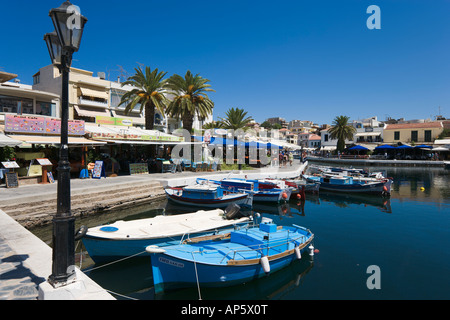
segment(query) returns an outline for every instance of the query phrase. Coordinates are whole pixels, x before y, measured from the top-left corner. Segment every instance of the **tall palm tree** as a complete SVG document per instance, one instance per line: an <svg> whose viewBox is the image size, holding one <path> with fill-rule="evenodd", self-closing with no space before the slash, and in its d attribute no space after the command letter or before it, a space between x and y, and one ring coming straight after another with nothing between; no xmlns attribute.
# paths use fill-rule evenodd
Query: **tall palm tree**
<svg viewBox="0 0 450 320"><path fill-rule="evenodd" d="M153 130L154 126L155 110L157 110L164 114L168 104L168 101L164 94L166 88L167 82L164 78L168 72L161 72L157 69L151 70L151 68L147 66L144 71L141 67L135 69L136 73L132 76L128 78L128 80L122 83L122 86L130 85L136 88L124 94L119 105L126 104L125 113L128 114L130 112L139 104L141 113L145 108L145 125L147 130Z"/></svg>
<svg viewBox="0 0 450 320"><path fill-rule="evenodd" d="M167 113L171 116L182 120L183 124L183 128L191 132L193 126L194 116L196 115L201 119L205 119L213 112L214 104L207 95L207 92L215 92L209 84L210 80L203 78L198 74L195 76L188 70L184 78L176 74L168 79L168 88L173 91L174 98L170 103L167 109Z"/></svg>
<svg viewBox="0 0 450 320"><path fill-rule="evenodd" d="M337 116L333 122L333 126L329 131L331 139L338 139L337 146L337 150L342 152L345 148L345 140L353 140L353 135L356 131L356 128L349 124L348 123L350 118L346 116Z"/></svg>
<svg viewBox="0 0 450 320"><path fill-rule="evenodd" d="M250 116L246 117L248 113L243 109L235 108L230 108L226 113L226 117L219 120L223 125L223 128L228 129L235 129L233 130L241 129L246 130L248 129L247 125L254 119Z"/></svg>

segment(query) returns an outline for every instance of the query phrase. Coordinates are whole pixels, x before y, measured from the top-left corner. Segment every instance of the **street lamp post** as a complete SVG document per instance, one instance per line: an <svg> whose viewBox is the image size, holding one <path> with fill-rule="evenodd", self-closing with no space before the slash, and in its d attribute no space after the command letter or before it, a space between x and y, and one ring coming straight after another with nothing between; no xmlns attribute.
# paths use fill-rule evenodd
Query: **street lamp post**
<svg viewBox="0 0 450 320"><path fill-rule="evenodd" d="M71 209L70 168L69 158L68 139L69 85L69 75L72 58L73 53L78 51L80 45L85 23L87 19L81 15L78 7L71 4L70 1L66 1L58 8L51 10L49 14L52 19L56 32L51 33L44 35L52 62L60 70L62 77L61 110L61 128L60 157L57 170L58 174L57 199L57 212L53 219L53 256L52 273L48 280L54 287L66 284L75 277L75 242L74 238L75 228L75 219L72 214Z"/></svg>

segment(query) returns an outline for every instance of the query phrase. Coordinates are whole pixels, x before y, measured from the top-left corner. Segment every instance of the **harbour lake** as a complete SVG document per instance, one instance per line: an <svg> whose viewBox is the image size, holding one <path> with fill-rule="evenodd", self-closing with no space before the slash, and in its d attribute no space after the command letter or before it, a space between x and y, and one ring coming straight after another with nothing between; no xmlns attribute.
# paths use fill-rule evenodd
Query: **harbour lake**
<svg viewBox="0 0 450 320"><path fill-rule="evenodd" d="M391 195L388 199L380 196L343 194L322 192L318 195L306 194L306 202L294 201L277 206L254 204L253 210L281 225L299 225L310 229L315 235L314 245L318 252L311 256L304 254L300 261L296 261L287 267L264 278L228 288L200 288L202 300L262 300L347 299L421 299L446 300L450 298L450 170L439 168L370 167L370 171L385 170L388 177L394 178ZM200 297L197 288L182 289L155 295L153 285L151 267L148 257L138 257L103 266L96 265L89 259L80 242L77 246L77 263L87 275L104 288L112 292L117 299L162 300L195 300ZM179 214L196 211L191 208L181 208L163 200L147 205L95 216L77 219L77 227L83 225L90 227L111 223L118 220L130 220L147 218L163 214ZM40 238L50 244L51 240L51 226L32 230ZM370 289L374 276L378 276L379 289ZM377 267L378 273L373 273L373 266Z"/></svg>

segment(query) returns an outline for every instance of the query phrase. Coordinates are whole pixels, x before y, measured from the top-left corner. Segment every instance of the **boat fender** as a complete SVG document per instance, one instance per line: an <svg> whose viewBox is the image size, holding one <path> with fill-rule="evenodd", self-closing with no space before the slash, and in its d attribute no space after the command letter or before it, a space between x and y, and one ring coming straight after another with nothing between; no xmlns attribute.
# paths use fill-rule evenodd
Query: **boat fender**
<svg viewBox="0 0 450 320"><path fill-rule="evenodd" d="M152 253L164 253L167 251L155 245L150 245L152 246L147 246L145 250L147 251L145 252Z"/></svg>
<svg viewBox="0 0 450 320"><path fill-rule="evenodd" d="M75 233L74 237L75 241L78 241L82 239L86 234L88 230L88 228L84 225L80 227Z"/></svg>
<svg viewBox="0 0 450 320"><path fill-rule="evenodd" d="M299 247L298 246L294 249L296 256L296 257L299 261L301 258L301 251Z"/></svg>
<svg viewBox="0 0 450 320"><path fill-rule="evenodd" d="M270 264L267 256L263 256L260 260L260 263L265 273L268 274L270 273Z"/></svg>
<svg viewBox="0 0 450 320"><path fill-rule="evenodd" d="M285 201L288 197L288 196L286 192L284 192L282 193L282 197Z"/></svg>
<svg viewBox="0 0 450 320"><path fill-rule="evenodd" d="M311 244L308 248L310 251L309 255L312 256L314 256L314 246Z"/></svg>
<svg viewBox="0 0 450 320"><path fill-rule="evenodd" d="M386 193L388 190L386 186L383 186L383 189Z"/></svg>

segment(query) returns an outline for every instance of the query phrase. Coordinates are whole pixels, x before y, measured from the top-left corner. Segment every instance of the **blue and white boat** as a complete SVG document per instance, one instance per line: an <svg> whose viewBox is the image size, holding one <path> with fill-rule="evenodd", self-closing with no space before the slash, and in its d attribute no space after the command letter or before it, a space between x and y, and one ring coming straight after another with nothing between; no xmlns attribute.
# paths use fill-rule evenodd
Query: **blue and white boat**
<svg viewBox="0 0 450 320"><path fill-rule="evenodd" d="M240 206L251 207L253 200L252 193L244 192L239 192L229 191L216 184L205 183L203 184L198 184L181 188L166 188L165 191L168 198L175 203L183 205L216 208L226 208L229 204L234 203Z"/></svg>
<svg viewBox="0 0 450 320"><path fill-rule="evenodd" d="M320 174L313 175L302 175L309 182L320 182L319 188L320 190L350 193L364 193L382 195L390 195L392 180L385 178L381 179L369 178L362 179L353 177L352 176Z"/></svg>
<svg viewBox="0 0 450 320"><path fill-rule="evenodd" d="M236 206L231 206L224 211L220 209L205 211L203 210L191 213L168 216L158 216L151 218L128 221L118 221L112 224L100 226L88 229L81 239L89 255L96 263L116 260L137 255L142 256L147 255L145 248L150 245L154 245L163 246L177 244L187 239L191 236L208 235L220 234L224 229L228 232L235 227L248 224L252 219L248 217L233 218L240 209Z"/></svg>
<svg viewBox="0 0 450 320"><path fill-rule="evenodd" d="M242 192L251 193L253 196L253 202L277 202L288 201L291 195L293 188L284 185L282 186L276 184L272 181L264 181L249 179L232 178L228 178L220 180L207 180L202 178L198 178L196 182L201 183L207 181L211 183L219 185L225 190L231 192ZM270 188L266 186L269 184L274 184Z"/></svg>
<svg viewBox="0 0 450 320"><path fill-rule="evenodd" d="M308 249L313 251L313 246L309 247L314 237L310 230L297 226L278 226L270 221L262 223L257 227L250 227L230 232L228 238L217 240L208 240L200 239L200 241L165 247L150 246L146 249L151 255L151 261L155 291L157 293L167 290L183 287L197 286L202 287L221 287L234 285L259 278L285 267L295 260L300 259L303 252Z"/></svg>

